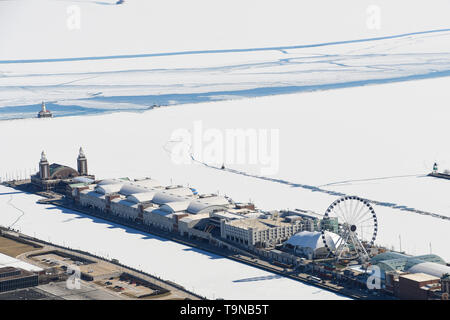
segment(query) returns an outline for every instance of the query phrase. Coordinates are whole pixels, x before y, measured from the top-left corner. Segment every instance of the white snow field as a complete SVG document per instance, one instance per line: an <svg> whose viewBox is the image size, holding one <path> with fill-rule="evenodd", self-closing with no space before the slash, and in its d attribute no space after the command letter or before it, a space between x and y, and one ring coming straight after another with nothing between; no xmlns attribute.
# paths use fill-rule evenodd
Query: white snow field
<svg viewBox="0 0 450 320"><path fill-rule="evenodd" d="M48 108L54 112L54 116L78 115L127 110L133 111L144 110L155 104L168 105L234 99L384 83L446 76L450 74L450 27L447 14L450 8L449 1L435 1L432 6L422 1L385 1L351 0L344 4L334 1L319 1L303 3L299 1L244 1L148 1L128 0L122 5L113 5L114 1L19 1L0 1L0 119L35 117L42 100L46 100ZM379 29L370 25L373 5L379 10ZM71 27L73 20L73 6L79 9L80 29Z"/></svg>
<svg viewBox="0 0 450 320"><path fill-rule="evenodd" d="M77 249L86 250L92 253L108 258L115 258L125 264L180 284L186 288L211 299L220 298L235 299L347 299L346 297L251 267L225 258L131 229L102 220L82 215L76 212L51 206L35 204L39 197L34 195L17 193L14 189L0 186L0 192L1 224L9 225L13 223L21 212L14 207L22 209L26 214L13 226L23 232L44 240Z"/></svg>
<svg viewBox="0 0 450 320"><path fill-rule="evenodd" d="M56 59L67 58L195 51L200 50L221 50L307 45L347 40L382 37L421 31L449 28L448 13L450 6L447 0L435 0L432 5L419 0L399 0L395 1L371 0L348 0L341 2L326 0L305 3L293 0L280 0L275 3L269 0L226 1L196 0L191 1L175 0L157 0L151 1L127 0L121 5L114 5L115 0L86 0L82 1L70 0L3 0L0 4L0 56L4 59Z"/></svg>

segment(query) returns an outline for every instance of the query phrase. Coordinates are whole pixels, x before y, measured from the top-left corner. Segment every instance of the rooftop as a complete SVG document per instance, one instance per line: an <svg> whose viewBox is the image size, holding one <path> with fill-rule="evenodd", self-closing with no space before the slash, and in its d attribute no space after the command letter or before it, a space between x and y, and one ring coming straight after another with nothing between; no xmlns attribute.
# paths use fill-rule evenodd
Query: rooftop
<svg viewBox="0 0 450 320"><path fill-rule="evenodd" d="M187 223L189 223L193 221L196 221L209 218L210 216L210 214L208 213L201 213L199 214L190 214L187 216L180 219L180 221Z"/></svg>
<svg viewBox="0 0 450 320"><path fill-rule="evenodd" d="M247 230L252 228L257 230L260 231L278 227L283 226L290 226L293 224L282 221L283 219L279 218L275 219L258 219L260 218L253 219L249 218L251 219L243 219L233 220L227 223L227 224Z"/></svg>
<svg viewBox="0 0 450 320"><path fill-rule="evenodd" d="M0 282L7 282L11 280L17 279L34 275L34 273L20 268L10 267L6 267L4 268L0 268L0 275L2 275L2 277L0 277Z"/></svg>
<svg viewBox="0 0 450 320"><path fill-rule="evenodd" d="M13 267L7 266L9 267L0 267L0 274L2 274L18 270L18 269Z"/></svg>
<svg viewBox="0 0 450 320"><path fill-rule="evenodd" d="M301 231L292 236L286 243L293 246L316 249L323 248L325 245L322 237L322 233L317 231ZM325 231L324 236L325 236L325 240L328 246L332 249L336 249L335 245L339 240L340 236L331 232Z"/></svg>
<svg viewBox="0 0 450 320"><path fill-rule="evenodd" d="M418 282L431 281L436 280L440 280L439 278L428 274L422 273L416 273L412 274L409 274L401 275L400 278L404 278Z"/></svg>

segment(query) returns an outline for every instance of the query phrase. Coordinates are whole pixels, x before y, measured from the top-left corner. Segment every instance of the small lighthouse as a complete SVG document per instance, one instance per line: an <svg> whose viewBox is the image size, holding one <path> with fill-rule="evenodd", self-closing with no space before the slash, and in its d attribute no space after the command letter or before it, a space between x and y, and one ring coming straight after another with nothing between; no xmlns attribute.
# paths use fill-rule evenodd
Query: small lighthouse
<svg viewBox="0 0 450 320"><path fill-rule="evenodd" d="M38 118L51 118L52 116L52 115L51 111L47 110L45 103L46 102L42 102L41 109L41 110L38 114Z"/></svg>
<svg viewBox="0 0 450 320"><path fill-rule="evenodd" d="M438 164L435 162L433 166L433 172L435 175L438 171Z"/></svg>

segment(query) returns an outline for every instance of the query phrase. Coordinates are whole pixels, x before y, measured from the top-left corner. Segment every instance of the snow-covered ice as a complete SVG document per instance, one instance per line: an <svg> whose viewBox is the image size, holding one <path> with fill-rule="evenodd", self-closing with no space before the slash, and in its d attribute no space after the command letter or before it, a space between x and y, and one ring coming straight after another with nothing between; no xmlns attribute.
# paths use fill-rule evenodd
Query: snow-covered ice
<svg viewBox="0 0 450 320"><path fill-rule="evenodd" d="M382 24L379 29L367 28L368 10L373 1L350 0L352 10L333 1L303 4L296 1L280 1L275 7L271 1L228 1L223 4L197 1L196 5L188 5L183 1L128 1L123 5L108 5L114 2L76 1L46 1L5 1L0 3L0 119L35 117L42 100L47 100L49 109L57 116L92 114L116 111L142 111L155 104L170 105L253 97L448 76L450 72L450 28L446 14L450 5L447 1L436 1L431 15L430 6L420 1L399 1L379 4ZM72 30L66 26L69 15L65 10L74 5L80 9L80 29ZM27 23L13 24L14 20ZM409 14L403 14L406 6Z"/></svg>

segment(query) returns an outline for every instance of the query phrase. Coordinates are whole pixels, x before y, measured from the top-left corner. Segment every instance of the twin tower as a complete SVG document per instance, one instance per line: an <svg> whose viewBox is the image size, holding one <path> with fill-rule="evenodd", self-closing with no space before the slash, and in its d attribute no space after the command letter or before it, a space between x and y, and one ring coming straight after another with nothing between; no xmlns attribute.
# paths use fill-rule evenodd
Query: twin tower
<svg viewBox="0 0 450 320"><path fill-rule="evenodd" d="M50 165L47 159L44 151L42 151L40 160L39 165L39 176L41 180L55 179L53 172L57 169L64 166L62 166L55 164ZM77 172L73 172L69 175L73 176L76 175L83 176L87 176L88 174L87 159L82 148L80 146L79 153L77 160ZM61 176L56 178L62 178Z"/></svg>

